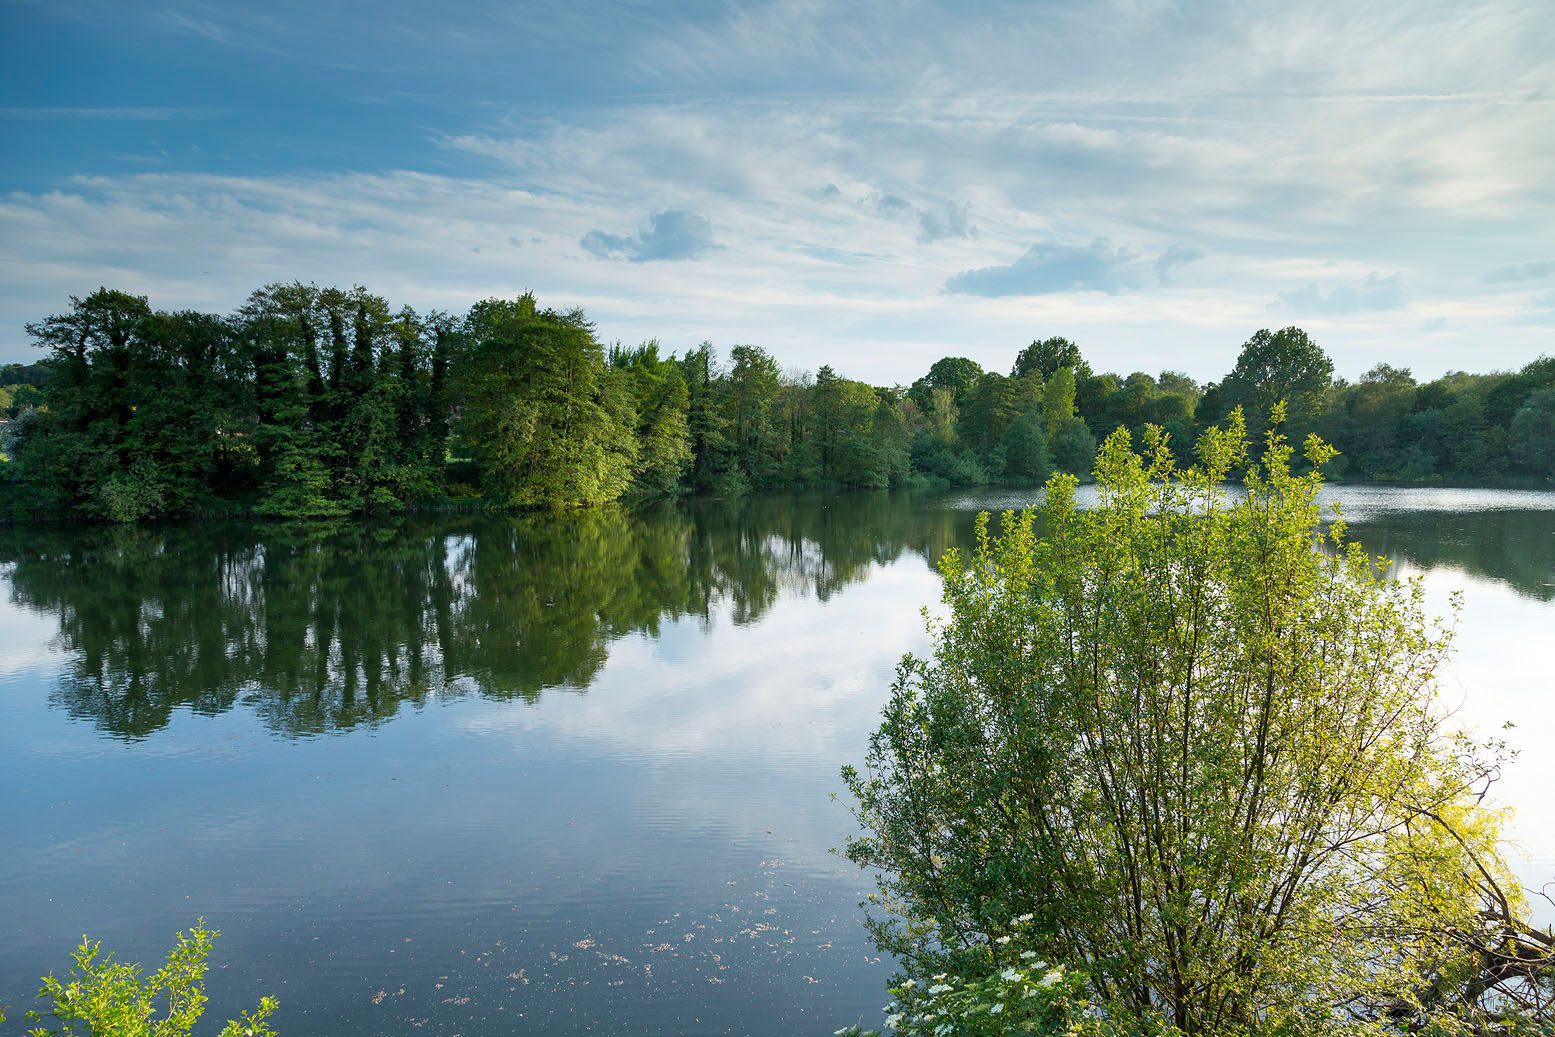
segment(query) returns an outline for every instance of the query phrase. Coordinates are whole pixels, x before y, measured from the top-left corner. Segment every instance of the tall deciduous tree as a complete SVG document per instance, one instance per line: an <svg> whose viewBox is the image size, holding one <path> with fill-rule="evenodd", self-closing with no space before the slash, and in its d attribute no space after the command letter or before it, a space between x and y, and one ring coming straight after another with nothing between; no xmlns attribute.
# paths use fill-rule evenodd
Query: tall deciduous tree
<svg viewBox="0 0 1555 1037"><path fill-rule="evenodd" d="M613 387L604 370L604 354L582 312L538 311L533 295L526 294L515 300L491 300L475 305L467 322L471 343L463 383L465 437L477 450L483 484L493 503L505 506L573 506L615 500L625 492L636 469L637 443L627 420L630 404L606 394Z"/></svg>
<svg viewBox="0 0 1555 1037"><path fill-rule="evenodd" d="M1251 416L1250 428L1257 437L1266 430L1265 420L1275 406L1283 402L1291 428L1303 434L1314 430L1332 384L1333 364L1325 352L1300 328L1288 327L1277 331L1259 330L1245 343L1232 370L1221 383L1214 402L1222 412L1203 416L1209 421L1220 421L1236 406Z"/></svg>
<svg viewBox="0 0 1555 1037"><path fill-rule="evenodd" d="M1083 358L1078 346L1066 338L1054 336L1041 340L1035 340L1018 353L1012 369L1012 377L1018 378L1034 372L1044 381L1052 377L1057 371L1067 368L1078 377L1090 376L1090 368Z"/></svg>
<svg viewBox="0 0 1555 1037"><path fill-rule="evenodd" d="M673 357L660 358L658 341L649 341L634 349L612 348L609 354L610 367L626 376L635 407L639 450L636 486L643 493L652 496L673 496L682 490L682 480L692 460L691 440L688 419L689 396L681 366Z"/></svg>

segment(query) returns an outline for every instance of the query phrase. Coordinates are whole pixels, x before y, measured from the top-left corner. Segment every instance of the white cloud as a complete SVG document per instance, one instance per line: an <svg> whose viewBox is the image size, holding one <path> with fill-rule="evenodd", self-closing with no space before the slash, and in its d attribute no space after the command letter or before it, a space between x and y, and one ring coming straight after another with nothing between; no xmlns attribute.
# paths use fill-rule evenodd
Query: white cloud
<svg viewBox="0 0 1555 1037"><path fill-rule="evenodd" d="M1404 296L1398 273L1388 276L1372 273L1357 283L1340 283L1325 289L1312 282L1280 296L1281 307L1299 316L1338 315L1397 309L1403 305Z"/></svg>
<svg viewBox="0 0 1555 1037"><path fill-rule="evenodd" d="M1541 249L1555 231L1555 153L1543 145L1552 111L1551 24L1510 3L1436 4L1403 12L1335 5L1204 9L1147 3L968 10L918 3L837 8L795 0L731 9L716 20L648 34L620 74L639 86L630 99L538 112L439 139L448 176L401 172L224 177L175 175L85 179L0 199L0 355L20 358L19 326L102 282L149 293L155 303L227 309L268 279L361 282L405 303L459 307L483 296L532 288L548 301L586 306L608 338L662 337L671 346L758 340L789 364L836 367L881 382L908 382L940 354L971 354L999 368L1038 331L1075 337L1102 367L1159 366L1160 357L1203 378L1221 375L1275 297L1297 304L1345 374L1406 354L1419 375L1457 365L1470 342L1486 365L1518 365L1539 351L1536 328L1518 323L1525 302L1495 295L1482 272ZM949 278L1007 265L1044 278L1045 294L940 295ZM1423 342L1383 305L1419 323L1472 312L1478 327L1451 320ZM601 263L597 254L683 258L678 263ZM678 211L690 238L642 221ZM1087 257L1093 270L1055 276Z"/></svg>
<svg viewBox="0 0 1555 1037"><path fill-rule="evenodd" d="M1545 279L1555 277L1555 261L1536 261L1524 263L1505 265L1491 270L1484 274L1483 279L1486 283L1512 283Z"/></svg>
<svg viewBox="0 0 1555 1037"><path fill-rule="evenodd" d="M669 209L650 216L648 229L631 236L615 235L598 229L589 231L580 241L580 246L586 251L601 258L625 258L635 262L700 258L714 247L711 222L704 216L681 209Z"/></svg>

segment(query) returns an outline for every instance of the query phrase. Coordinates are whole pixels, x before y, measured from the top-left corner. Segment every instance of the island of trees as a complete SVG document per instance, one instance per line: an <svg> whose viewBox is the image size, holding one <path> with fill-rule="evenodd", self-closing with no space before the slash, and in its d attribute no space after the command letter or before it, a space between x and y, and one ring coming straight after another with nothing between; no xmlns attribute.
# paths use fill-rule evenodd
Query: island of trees
<svg viewBox="0 0 1555 1037"><path fill-rule="evenodd" d="M397 308L370 291L290 283L261 287L232 315L154 310L145 297L104 289L71 300L68 309L27 327L46 360L0 369L0 481L9 517L131 521L169 516L220 513L313 517L406 510L461 501L516 508L591 505L631 496L718 495L803 486L877 487L1041 482L1055 471L1088 475L1099 440L1124 427L1139 440L1148 424L1164 428L1183 461L1194 437L1238 408L1259 416L1284 399L1289 435L1317 432L1341 451L1330 473L1346 479L1546 485L1555 477L1555 358L1541 357L1516 372L1450 373L1422 385L1406 370L1379 364L1354 384L1334 377L1331 358L1300 328L1256 332L1224 378L1203 386L1181 372L1096 373L1072 341L1050 336L1019 350L1007 375L963 357L944 357L908 386L875 387L823 366L816 373L786 371L761 347L737 344L722 358L708 342L677 355L654 343L606 347L582 311L541 309L532 295L482 301L462 315Z"/></svg>

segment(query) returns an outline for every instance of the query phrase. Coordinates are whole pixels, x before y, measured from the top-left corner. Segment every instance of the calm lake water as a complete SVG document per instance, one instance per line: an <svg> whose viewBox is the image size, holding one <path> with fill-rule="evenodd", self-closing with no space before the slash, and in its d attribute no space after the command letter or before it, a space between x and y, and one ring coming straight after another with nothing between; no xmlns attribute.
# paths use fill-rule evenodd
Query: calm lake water
<svg viewBox="0 0 1555 1037"><path fill-rule="evenodd" d="M891 963L872 954L858 920L867 880L831 851L852 831L837 768L861 757L901 653L925 647L919 608L938 602L932 558L970 540L976 510L1024 504L1030 495L978 494L933 498L881 494L783 498L513 518L459 515L388 523L0 533L0 1004L25 1009L42 971L65 968L70 944L86 931L127 958L149 961L198 916L222 931L210 984L214 1014L276 993L283 1034L821 1033L854 1021L877 1022ZM1434 603L1463 592L1458 656L1445 684L1465 723L1492 733L1511 720L1510 743L1524 749L1497 792L1517 809L1515 863L1529 884L1555 882L1555 669L1555 493L1340 489L1355 537L1425 578Z"/></svg>

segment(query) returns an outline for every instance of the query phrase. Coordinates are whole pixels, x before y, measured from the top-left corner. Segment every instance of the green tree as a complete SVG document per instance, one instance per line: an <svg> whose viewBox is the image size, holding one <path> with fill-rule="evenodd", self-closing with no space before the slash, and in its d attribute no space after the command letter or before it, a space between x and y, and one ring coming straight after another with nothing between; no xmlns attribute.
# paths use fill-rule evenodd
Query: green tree
<svg viewBox="0 0 1555 1037"><path fill-rule="evenodd" d="M1518 466L1538 478L1548 481L1555 481L1555 387L1536 391L1530 395L1514 417L1510 429L1510 446L1513 458Z"/></svg>
<svg viewBox="0 0 1555 1037"><path fill-rule="evenodd" d="M1047 441L1041 411L1033 406L1012 422L1004 436L1002 444L1005 476L1027 482L1043 482L1052 474L1054 467Z"/></svg>
<svg viewBox="0 0 1555 1037"><path fill-rule="evenodd" d="M1051 449L1054 463L1058 470L1082 477L1090 473L1095 460L1096 450L1096 440L1085 421L1079 418L1072 418L1062 424L1051 441Z"/></svg>
<svg viewBox="0 0 1555 1037"><path fill-rule="evenodd" d="M1044 386L1042 408L1046 435L1050 441L1056 439L1065 427L1075 419L1077 413L1075 404L1076 384L1073 372L1067 368L1061 368L1047 379Z"/></svg>
<svg viewBox="0 0 1555 1037"><path fill-rule="evenodd" d="M889 485L892 474L899 466L895 455L884 456L881 449L898 450L899 445L891 441L883 442L875 437L874 426L882 401L880 392L867 384L838 376L828 364L817 372L813 394L813 435L822 479L853 486L882 487Z"/></svg>
<svg viewBox="0 0 1555 1037"><path fill-rule="evenodd" d="M1491 424L1504 428L1509 427L1517 412L1531 394L1541 389L1555 386L1555 357L1542 356L1515 373L1499 377L1487 390L1485 396L1485 417Z"/></svg>
<svg viewBox="0 0 1555 1037"><path fill-rule="evenodd" d="M1291 429L1302 434L1313 430L1324 407L1332 381L1333 365L1326 353L1300 328L1288 327L1277 331L1259 330L1244 344L1233 369L1222 382L1214 401L1222 412L1200 416L1206 423L1223 420L1235 406L1254 416L1250 428L1260 438L1265 430L1264 419L1283 401Z"/></svg>
<svg viewBox="0 0 1555 1037"><path fill-rule="evenodd" d="M1090 368L1083 358L1078 346L1066 338L1054 336L1043 340L1035 340L1018 354L1012 369L1012 377L1018 378L1034 372L1045 382L1060 370L1067 369L1075 376L1082 378L1090 375Z"/></svg>
<svg viewBox="0 0 1555 1037"><path fill-rule="evenodd" d="M226 434L234 430L242 375L236 364L227 322L204 313L154 313L145 298L102 289L85 299L73 298L70 311L28 326L37 343L51 350L51 364L64 374L48 388L49 404L28 426L17 453L22 479L46 511L68 511L117 522L192 511L211 491L231 482L236 457Z"/></svg>
<svg viewBox="0 0 1555 1037"><path fill-rule="evenodd" d="M336 488L340 449L333 425L335 415L324 373L320 336L328 321L318 289L310 285L276 283L254 291L234 319L235 331L251 372L252 445L256 455L260 495L254 506L260 513L288 517L311 518L344 515L349 509Z"/></svg>
<svg viewBox="0 0 1555 1037"><path fill-rule="evenodd" d="M909 978L966 985L1034 956L1079 967L1097 1012L1186 1034L1321 1035L1336 1032L1485 1032L1512 1024L1520 995L1547 1008L1553 943L1532 932L1497 848L1497 817L1476 796L1494 766L1448 728L1432 690L1451 639L1428 620L1421 584L1389 581L1385 565L1345 538L1342 522L1324 533L1316 500L1330 449L1313 437L1304 449L1313 474L1293 474L1290 448L1271 432L1259 463L1249 462L1240 411L1200 440L1198 466L1182 471L1154 428L1137 454L1122 430L1109 437L1097 462L1099 505L1079 510L1072 476L1054 476L1039 512L1007 515L996 539L982 517L977 554L966 563L953 551L941 562L947 618L932 625L933 656L905 659L863 770L845 769L865 833L849 843L848 856L881 876L871 928L879 946L898 956ZM1235 469L1246 469L1243 496L1228 496L1221 483Z"/></svg>
<svg viewBox="0 0 1555 1037"><path fill-rule="evenodd" d="M915 381L908 393L922 406L926 406L936 389L949 388L958 407L983 374L982 366L966 357L944 357L934 363L925 376Z"/></svg>
<svg viewBox="0 0 1555 1037"><path fill-rule="evenodd" d="M692 451L691 481L695 489L721 496L739 496L751 488L739 466L724 404L727 382L711 343L705 341L680 360L688 394L688 422Z"/></svg>
<svg viewBox="0 0 1555 1037"><path fill-rule="evenodd" d="M17 416L23 411L43 405L44 393L35 385L27 383L6 385L5 390L9 398L8 408L12 416Z"/></svg>
<svg viewBox="0 0 1555 1037"><path fill-rule="evenodd" d="M1022 408L1018 393L1021 382L990 371L981 376L965 396L965 402L960 408L956 430L957 440L969 449L988 473L997 478L1003 474L1004 460L1001 450L1004 435Z"/></svg>
<svg viewBox="0 0 1555 1037"><path fill-rule="evenodd" d="M610 368L623 372L628 379L635 406L639 450L636 484L638 491L651 496L673 496L680 491L682 480L692 459L691 442L688 418L689 396L681 366L672 358L660 358L658 341L651 341L633 349L612 348L609 355Z"/></svg>
<svg viewBox="0 0 1555 1037"><path fill-rule="evenodd" d="M538 311L532 294L513 300L490 300L476 305L469 316L470 353L463 373L464 437L477 451L483 484L491 500L500 506L551 507L594 504L618 499L628 488L636 466L637 444L619 397L608 397L603 351L581 312Z"/></svg>
<svg viewBox="0 0 1555 1037"><path fill-rule="evenodd" d="M773 410L780 388L780 374L777 362L765 351L756 346L738 345L731 349L727 399L727 424L732 436L736 461L747 479L755 485L769 480L779 467L781 444L773 424Z"/></svg>

